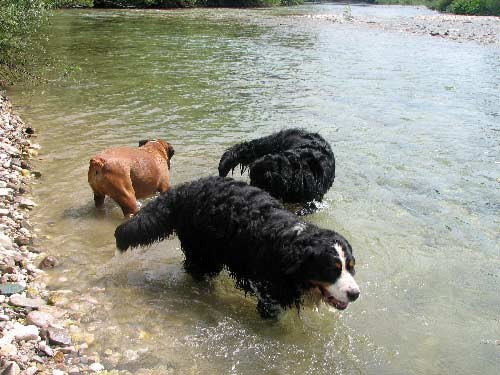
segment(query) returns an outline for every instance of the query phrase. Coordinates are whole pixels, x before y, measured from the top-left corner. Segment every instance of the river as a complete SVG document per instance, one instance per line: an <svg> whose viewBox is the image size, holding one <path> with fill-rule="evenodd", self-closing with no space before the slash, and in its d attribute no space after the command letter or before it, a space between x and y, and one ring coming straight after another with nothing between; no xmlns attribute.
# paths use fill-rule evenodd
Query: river
<svg viewBox="0 0 500 375"><path fill-rule="evenodd" d="M500 364L500 266L499 227L500 49L494 47L330 23L296 15L345 12L343 5L309 5L287 9L243 10L239 9L149 10L61 10L51 20L46 56L63 57L71 74L33 87L20 85L8 92L23 118L37 128L42 149L37 167L43 175L32 188L38 206L32 215L39 231L39 244L63 263L47 275L49 289L67 289L64 304L74 312L74 335L89 344L88 352L108 368L136 374L497 374ZM277 324L261 320L256 311L256 300L235 289L233 281L225 274L210 282L196 283L183 270L179 240L175 237L152 247L115 256L114 229L123 220L119 208L109 200L104 214L96 212L87 179L88 158L96 152L118 144L135 146L140 139L161 137L175 146L171 175L174 184L217 173L218 160L225 148L239 141L258 137L286 127L302 127L319 132L331 142L337 161L337 177L326 197L327 207L306 219L341 233L351 242L357 261L357 276L362 296L343 313L326 308L288 311ZM399 17L433 13L423 7L351 7L352 14Z"/></svg>

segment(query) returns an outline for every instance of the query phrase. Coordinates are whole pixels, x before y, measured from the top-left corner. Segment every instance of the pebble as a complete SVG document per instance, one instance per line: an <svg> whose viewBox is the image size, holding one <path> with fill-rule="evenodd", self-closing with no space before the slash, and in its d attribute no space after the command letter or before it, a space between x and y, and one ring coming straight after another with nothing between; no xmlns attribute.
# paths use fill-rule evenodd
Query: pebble
<svg viewBox="0 0 500 375"><path fill-rule="evenodd" d="M28 198L20 197L21 198L16 198L16 202L18 203L20 207L24 208L28 208L30 209L37 206L37 204ZM29 174L29 171L28 172Z"/></svg>
<svg viewBox="0 0 500 375"><path fill-rule="evenodd" d="M0 232L0 247L1 247L7 250L11 250L13 249L13 245L12 241L8 236L3 233Z"/></svg>
<svg viewBox="0 0 500 375"><path fill-rule="evenodd" d="M19 293L21 293L26 288L22 285L17 283L2 283L4 284L0 284L0 291L2 295L9 296Z"/></svg>
<svg viewBox="0 0 500 375"><path fill-rule="evenodd" d="M27 317L27 322L36 326L40 328L48 328L50 324L54 322L54 317L48 313L47 312L39 311L35 310L30 312Z"/></svg>
<svg viewBox="0 0 500 375"><path fill-rule="evenodd" d="M0 197L2 197L9 196L9 195L12 191L12 189L10 188L0 188Z"/></svg>
<svg viewBox="0 0 500 375"><path fill-rule="evenodd" d="M9 302L12 305L20 307L27 307L35 309L37 309L44 304L45 304L45 301L40 298L27 298L21 295L17 294L13 294L10 298Z"/></svg>
<svg viewBox="0 0 500 375"><path fill-rule="evenodd" d="M67 346L71 345L71 338L67 331L66 330L62 328L51 327L48 329L48 333L49 341L53 344Z"/></svg>
<svg viewBox="0 0 500 375"><path fill-rule="evenodd" d="M54 268L59 263L57 259L58 258L56 258L52 256L47 256L40 262L39 267L41 269L45 269Z"/></svg>
<svg viewBox="0 0 500 375"><path fill-rule="evenodd" d="M12 334L17 341L24 341L35 340L39 338L39 328L33 325L29 325L25 326L21 324L16 322L16 325L12 331Z"/></svg>
<svg viewBox="0 0 500 375"><path fill-rule="evenodd" d="M9 362L0 370L0 374L3 375L16 375L20 374L20 369L16 362Z"/></svg>
<svg viewBox="0 0 500 375"><path fill-rule="evenodd" d="M42 341L38 344L38 349L50 357L53 357L55 354L54 350L46 343Z"/></svg>
<svg viewBox="0 0 500 375"><path fill-rule="evenodd" d="M13 344L9 343L4 345L0 348L0 356L5 357L11 357L16 355L17 353L17 347Z"/></svg>
<svg viewBox="0 0 500 375"><path fill-rule="evenodd" d="M11 155L17 155L20 153L18 149L15 147L11 145L1 142L0 143L0 148L4 150Z"/></svg>
<svg viewBox="0 0 500 375"><path fill-rule="evenodd" d="M24 371L22 375L33 375L37 373L38 372L38 368L36 366L32 366L30 367L25 370Z"/></svg>
<svg viewBox="0 0 500 375"><path fill-rule="evenodd" d="M94 372L99 372L103 370L104 370L104 366L99 363L95 362L96 363L92 363L88 368Z"/></svg>

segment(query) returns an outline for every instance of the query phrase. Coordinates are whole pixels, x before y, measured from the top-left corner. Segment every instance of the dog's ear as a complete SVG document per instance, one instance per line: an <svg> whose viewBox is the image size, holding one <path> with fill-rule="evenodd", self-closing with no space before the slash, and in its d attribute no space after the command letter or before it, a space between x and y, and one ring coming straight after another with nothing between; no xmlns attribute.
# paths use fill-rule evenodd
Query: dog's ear
<svg viewBox="0 0 500 375"><path fill-rule="evenodd" d="M141 147L145 145L146 143L150 141L151 140L140 140L139 143L139 147Z"/></svg>
<svg viewBox="0 0 500 375"><path fill-rule="evenodd" d="M174 148L173 147L170 143L166 142L165 141L166 145L166 151L169 159L171 159L173 156L175 152Z"/></svg>
<svg viewBox="0 0 500 375"><path fill-rule="evenodd" d="M284 260L283 267L285 275L291 275L296 273L299 269L303 267L308 263L314 260L314 255L312 247L305 247L302 252L298 253L291 252Z"/></svg>

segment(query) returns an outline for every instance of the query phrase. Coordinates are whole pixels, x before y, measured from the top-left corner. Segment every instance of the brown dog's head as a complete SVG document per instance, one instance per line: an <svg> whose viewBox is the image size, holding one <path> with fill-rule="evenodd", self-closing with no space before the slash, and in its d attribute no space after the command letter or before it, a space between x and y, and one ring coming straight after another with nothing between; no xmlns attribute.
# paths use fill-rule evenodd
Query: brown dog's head
<svg viewBox="0 0 500 375"><path fill-rule="evenodd" d="M151 145L151 146L155 147L155 145L159 145L161 149L165 152L168 167L170 170L170 161L173 156L175 152L173 146L169 143L161 139L155 139L151 140L140 140L139 143L139 147L147 146Z"/></svg>

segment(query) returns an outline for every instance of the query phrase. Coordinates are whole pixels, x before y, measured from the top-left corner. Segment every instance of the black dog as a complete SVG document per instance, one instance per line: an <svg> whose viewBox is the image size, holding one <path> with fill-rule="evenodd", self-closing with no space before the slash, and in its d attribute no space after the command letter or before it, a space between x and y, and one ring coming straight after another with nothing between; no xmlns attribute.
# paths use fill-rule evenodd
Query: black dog
<svg viewBox="0 0 500 375"><path fill-rule="evenodd" d="M254 140L237 144L228 149L223 155L219 164L219 176L225 176L239 164L241 165L241 175L248 166L251 185L259 187L267 191L273 196L280 199L286 203L306 203L314 200L321 201L324 195L333 184L335 176L335 162L334 155L330 146L319 134L307 132L301 129L288 129Z"/></svg>
<svg viewBox="0 0 500 375"><path fill-rule="evenodd" d="M299 307L306 292L314 289L321 292L324 301L340 310L345 309L349 302L356 300L360 290L353 277L355 262L350 244L340 235L333 231L319 228L314 225L301 221L267 193L243 182L221 177L208 177L172 188L141 209L137 215L117 228L115 234L117 246L121 251L141 245L147 245L165 238L176 232L180 240L185 257L184 265L187 272L197 279L217 275L225 266L239 287L259 297L258 309L263 317L275 317L281 308Z"/></svg>

